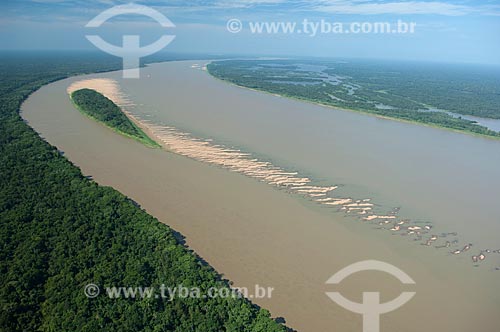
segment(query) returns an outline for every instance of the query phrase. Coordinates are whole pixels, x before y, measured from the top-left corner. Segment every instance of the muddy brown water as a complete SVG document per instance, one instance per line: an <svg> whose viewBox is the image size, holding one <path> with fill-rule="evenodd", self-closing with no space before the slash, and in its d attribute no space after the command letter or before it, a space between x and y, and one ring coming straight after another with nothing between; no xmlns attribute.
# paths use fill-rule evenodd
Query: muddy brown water
<svg viewBox="0 0 500 332"><path fill-rule="evenodd" d="M282 316L292 328L302 331L362 331L362 317L339 307L324 294L328 291L339 290L347 297L360 302L362 291L381 291L383 302L394 298L403 290L416 291L416 296L399 310L381 316L381 331L498 331L500 324L500 272L487 267L472 268L469 254L458 257L437 249L416 245L407 239L375 230L371 226L314 204L250 178L158 149L151 149L118 134L84 116L73 108L65 90L71 82L88 77L115 78L135 105L131 111L138 116L154 122L172 125L200 136L213 138L225 144L237 146L273 160L278 165L300 170L322 181L345 185L343 191L357 197L369 197L388 206L402 206L401 214L434 221L436 228L459 232L462 237L486 247L498 244L500 207L497 203L500 187L500 142L426 127L380 119L360 114L335 110L235 87L210 77L205 71L191 68L192 62L170 62L149 66L142 71L140 80L121 80L119 72L74 77L44 86L27 100L22 107L22 116L41 136L64 152L67 157L100 184L112 186L140 203L147 211L185 236L189 246L237 286L253 288L255 284L275 288L270 299L251 299L256 303L269 309L274 317ZM329 277L345 266L365 259L378 259L399 267L417 282L412 286L401 285L395 278L379 272L359 272L337 286L324 284Z"/></svg>

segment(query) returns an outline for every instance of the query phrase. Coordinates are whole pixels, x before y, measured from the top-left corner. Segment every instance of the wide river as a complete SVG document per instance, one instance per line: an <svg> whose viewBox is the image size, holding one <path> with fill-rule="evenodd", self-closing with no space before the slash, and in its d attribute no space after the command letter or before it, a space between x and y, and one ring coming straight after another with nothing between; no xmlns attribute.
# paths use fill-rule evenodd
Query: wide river
<svg viewBox="0 0 500 332"><path fill-rule="evenodd" d="M381 290L383 302L392 299L408 288L418 293L405 307L381 317L381 331L500 331L500 270L500 254L492 252L500 248L500 141L493 140L309 104L237 87L218 80L200 69L206 62L183 61L154 64L142 69L140 80L122 80L120 71L75 77L47 85L32 95L23 106L23 118L48 141L66 153L67 157L99 183L112 186L138 201L149 212L185 235L188 243L199 254L238 286L266 285L276 288L272 298L253 299L259 304L270 309L273 316L283 316L291 327L301 331L361 331L361 316L341 308L324 294L336 287L324 284L328 278L343 267L361 260L376 259L391 263L408 273L417 283L405 288L395 279L379 272L357 274L342 283L341 292L355 301L361 301L361 291ZM451 247L439 249L435 245L425 246L411 237L394 235L378 226L327 208L250 178L161 150L148 148L119 135L83 116L73 108L65 90L72 82L95 77L115 79L133 104L126 109L138 118L160 125L172 126L197 137L213 139L216 143L240 149L288 170L296 171L324 185L341 185L335 195L363 199L369 197L381 212L400 207L398 215L416 222L433 224L432 234L455 233ZM487 257L475 268L470 257L482 253ZM472 243L471 250L454 256L451 252Z"/></svg>

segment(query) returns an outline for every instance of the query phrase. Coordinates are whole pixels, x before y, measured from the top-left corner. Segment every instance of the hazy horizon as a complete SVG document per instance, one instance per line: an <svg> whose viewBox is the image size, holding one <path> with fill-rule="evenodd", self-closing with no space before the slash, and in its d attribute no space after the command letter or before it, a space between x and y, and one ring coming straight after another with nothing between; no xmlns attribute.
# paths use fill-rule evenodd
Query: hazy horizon
<svg viewBox="0 0 500 332"><path fill-rule="evenodd" d="M86 23L103 11L116 5L129 3L125 1L79 0L20 0L0 3L2 14L0 18L0 37L3 41L0 50L98 50L84 36L90 34L99 35L111 44L120 45L123 34L136 34L141 36L141 45L147 45L166 33L176 36L172 43L165 48L165 52L197 54L238 54L250 56L267 55L275 56L337 58L367 58L461 63L500 64L500 19L500 2L495 0L478 3L470 0L414 1L316 0L312 1L256 0L171 1L163 0L134 2L156 9L172 21L174 28L162 28L153 20L136 15L124 15L113 19L99 28L85 28ZM399 21L416 24L414 33L389 34L383 33L308 33L304 31L263 33L252 32L249 25L257 23L292 23L300 27L305 20L318 25L322 22L349 25L353 23L367 24L384 23L395 24ZM227 22L234 19L242 23L242 30L235 33L228 31Z"/></svg>
<svg viewBox="0 0 500 332"><path fill-rule="evenodd" d="M173 59L182 58L198 60L250 59L275 58L290 60L319 61L349 61L372 62L381 62L379 63L389 62L413 64L434 65L441 65L458 66L463 65L467 66L500 69L500 63L489 63L468 61L452 60L413 59L397 58L370 57L354 56L346 57L303 55L275 54L244 54L191 52L171 52L161 51L151 56L143 58L146 62L151 59L155 62L169 61ZM82 54L105 57L122 62L121 58L110 55L98 50L90 49L62 49L0 49L0 55L5 56L11 54L40 55L52 56L54 53L62 55L67 54L75 55ZM461 70L467 68L457 68Z"/></svg>

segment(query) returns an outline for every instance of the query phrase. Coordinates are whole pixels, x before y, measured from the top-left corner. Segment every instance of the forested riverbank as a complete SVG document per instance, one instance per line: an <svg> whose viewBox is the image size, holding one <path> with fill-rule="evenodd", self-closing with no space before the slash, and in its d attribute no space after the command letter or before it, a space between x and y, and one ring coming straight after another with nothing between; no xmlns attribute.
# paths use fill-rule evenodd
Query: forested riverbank
<svg viewBox="0 0 500 332"><path fill-rule="evenodd" d="M9 331L197 331L284 331L285 327L271 319L268 311L257 307L244 298L198 298L176 299L170 302L160 298L133 299L110 299L104 294L92 299L85 296L84 287L91 282L102 287L119 286L157 286L161 284L192 286L206 290L211 287L229 288L228 282L221 279L218 273L182 244L175 232L145 212L132 201L112 188L100 186L85 176L55 148L39 137L19 116L19 107L28 95L43 85L72 75L118 69L119 62L98 56L67 54L23 55L3 55L0 67L2 80L0 84L0 241L0 269L2 277L0 292L0 330Z"/></svg>

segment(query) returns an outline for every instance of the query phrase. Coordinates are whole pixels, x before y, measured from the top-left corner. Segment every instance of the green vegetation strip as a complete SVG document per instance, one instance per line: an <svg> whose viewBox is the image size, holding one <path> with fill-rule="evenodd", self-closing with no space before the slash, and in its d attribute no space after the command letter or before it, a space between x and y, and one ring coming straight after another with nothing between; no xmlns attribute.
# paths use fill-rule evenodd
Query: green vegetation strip
<svg viewBox="0 0 500 332"><path fill-rule="evenodd" d="M70 97L77 109L88 116L104 124L110 128L123 135L131 138L151 147L160 147L160 145L153 140L145 133L133 122L131 121L115 103L97 91L90 89L80 89L72 93Z"/></svg>
<svg viewBox="0 0 500 332"><path fill-rule="evenodd" d="M207 67L209 73L219 79L244 87L336 108L372 114L381 117L416 123L484 136L500 138L500 133L487 128L467 119L452 116L444 112L421 111L431 105L437 108L445 109L465 115L471 115L496 119L500 119L500 111L498 107L500 100L500 78L480 68L439 67L431 65L414 68L409 64L356 61L343 62L333 61L281 60L228 60L211 62ZM308 70L310 66L323 69ZM334 83L334 79L341 82Z"/></svg>
<svg viewBox="0 0 500 332"><path fill-rule="evenodd" d="M19 117L19 107L28 95L45 84L72 75L120 68L119 63L98 57L68 55L5 56L0 59L0 198L0 331L190 331L209 332L232 331L265 332L286 331L285 327L271 319L268 311L257 307L244 298L177 298L172 301L154 298L136 299L111 299L104 294L92 299L85 296L83 287L92 282L101 287L114 286L173 286L198 287L204 292L211 287L230 287L214 270L181 243L175 232L142 210L132 201L112 188L100 186L87 178L55 148L42 139Z"/></svg>

